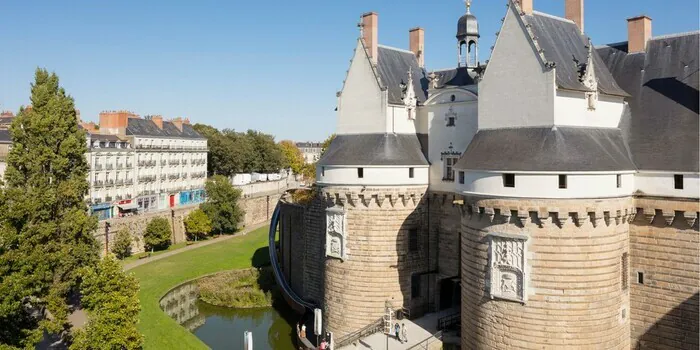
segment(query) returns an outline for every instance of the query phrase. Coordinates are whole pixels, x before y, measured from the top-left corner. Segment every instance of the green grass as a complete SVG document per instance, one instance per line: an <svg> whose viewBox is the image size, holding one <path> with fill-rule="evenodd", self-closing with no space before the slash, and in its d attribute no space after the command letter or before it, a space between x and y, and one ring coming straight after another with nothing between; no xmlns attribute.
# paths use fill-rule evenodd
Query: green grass
<svg viewBox="0 0 700 350"><path fill-rule="evenodd" d="M186 281L208 274L225 270L249 268L253 266L259 267L269 261L267 245L267 227L262 227L243 236L237 237L215 244L198 248L140 266L130 270L140 282L140 289L139 296L141 307L139 329L145 337L145 349L207 349L206 345L168 316L160 309L159 300L172 288Z"/></svg>
<svg viewBox="0 0 700 350"><path fill-rule="evenodd" d="M187 242L181 242L176 244L170 245L167 249L158 251L154 251L154 252L149 255L151 256L156 256L161 254L167 252L179 249L187 246ZM142 257L146 256L151 252L142 252L140 253L134 254L122 260L122 264L124 264L138 260Z"/></svg>

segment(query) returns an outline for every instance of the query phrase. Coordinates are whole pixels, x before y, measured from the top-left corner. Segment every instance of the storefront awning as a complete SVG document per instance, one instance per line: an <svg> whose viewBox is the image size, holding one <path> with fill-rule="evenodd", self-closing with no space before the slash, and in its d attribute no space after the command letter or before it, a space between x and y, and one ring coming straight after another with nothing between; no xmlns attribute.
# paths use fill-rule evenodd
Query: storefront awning
<svg viewBox="0 0 700 350"><path fill-rule="evenodd" d="M132 203L122 204L117 204L118 207L122 210L131 210L138 209L138 204L133 202Z"/></svg>

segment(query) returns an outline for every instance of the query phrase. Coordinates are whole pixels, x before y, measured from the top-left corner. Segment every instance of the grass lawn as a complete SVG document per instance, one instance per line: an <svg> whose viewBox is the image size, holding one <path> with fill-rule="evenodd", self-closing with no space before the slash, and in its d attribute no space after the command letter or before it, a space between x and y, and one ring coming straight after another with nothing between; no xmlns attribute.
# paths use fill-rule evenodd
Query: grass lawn
<svg viewBox="0 0 700 350"><path fill-rule="evenodd" d="M187 246L187 242L182 242L172 245L170 245L167 249L158 251L154 251L151 255L152 256L156 256L163 253L174 250L182 248ZM138 260L141 257L148 255L149 252L142 252L140 253L134 254L122 260L123 265L130 262Z"/></svg>
<svg viewBox="0 0 700 350"><path fill-rule="evenodd" d="M215 244L198 248L140 266L130 270L140 282L140 288L139 297L141 305L140 322L138 328L145 337L145 349L207 349L206 345L184 328L180 326L160 309L159 300L171 289L181 283L209 273L225 270L247 268L254 266L259 266L269 261L267 245L267 225L242 236L237 237Z"/></svg>

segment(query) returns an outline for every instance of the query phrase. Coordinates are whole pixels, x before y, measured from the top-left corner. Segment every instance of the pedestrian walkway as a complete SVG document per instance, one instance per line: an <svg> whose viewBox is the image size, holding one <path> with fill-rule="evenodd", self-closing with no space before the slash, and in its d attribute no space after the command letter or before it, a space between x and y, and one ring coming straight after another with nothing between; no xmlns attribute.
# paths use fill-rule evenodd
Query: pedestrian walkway
<svg viewBox="0 0 700 350"><path fill-rule="evenodd" d="M215 239L211 239L204 241L178 249L150 257L137 260L124 265L123 270L127 271L139 266L155 261L159 260L184 252L210 245L226 241L234 237L244 235L259 228L269 225L268 221L263 223L247 227L240 231L232 235L222 235Z"/></svg>
<svg viewBox="0 0 700 350"><path fill-rule="evenodd" d="M428 314L424 316L411 321L406 319L395 322L406 325L408 341L402 343L393 336L388 336L383 333L376 333L363 338L349 345L344 346L338 350L395 350L418 349L440 349L442 345L442 340L434 337L437 332L437 327L438 319L455 312L453 310L447 310Z"/></svg>

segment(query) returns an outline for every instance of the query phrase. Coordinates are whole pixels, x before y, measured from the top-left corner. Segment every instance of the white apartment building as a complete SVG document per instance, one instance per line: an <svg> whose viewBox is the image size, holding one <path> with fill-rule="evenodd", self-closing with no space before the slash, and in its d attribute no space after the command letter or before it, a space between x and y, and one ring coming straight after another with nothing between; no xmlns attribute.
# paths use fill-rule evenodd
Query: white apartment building
<svg viewBox="0 0 700 350"><path fill-rule="evenodd" d="M322 148L322 144L317 142L297 142L296 145L298 149L302 152L304 159L305 163L310 164L314 163L314 162L318 161L321 155Z"/></svg>
<svg viewBox="0 0 700 350"><path fill-rule="evenodd" d="M135 153L128 139L113 135L105 135L94 133L87 133L88 150L87 161L91 168L88 177L90 185L89 199L93 215L97 215L101 219L111 218L137 209L132 201L136 194L134 184L135 170L134 163Z"/></svg>

